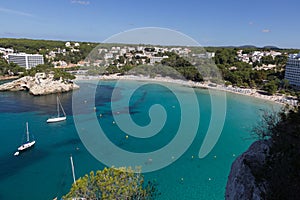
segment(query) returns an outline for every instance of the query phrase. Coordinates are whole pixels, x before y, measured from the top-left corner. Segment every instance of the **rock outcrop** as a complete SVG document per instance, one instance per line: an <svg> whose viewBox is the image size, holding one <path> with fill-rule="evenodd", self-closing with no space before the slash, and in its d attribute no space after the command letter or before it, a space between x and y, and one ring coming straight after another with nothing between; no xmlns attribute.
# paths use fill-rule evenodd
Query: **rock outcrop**
<svg viewBox="0 0 300 200"><path fill-rule="evenodd" d="M35 95L44 95L56 93L61 93L71 91L75 89L79 89L79 86L74 83L69 81L65 81L61 79L59 80L53 80L53 75L46 75L43 73L38 73L34 76L36 77L26 76L11 82L0 85L0 91L21 91L28 90L30 94Z"/></svg>
<svg viewBox="0 0 300 200"><path fill-rule="evenodd" d="M271 144L271 140L264 140L262 141L257 141L252 144L246 152L245 152L235 160L231 167L230 175L229 175L226 187L226 191L225 198L227 200L257 200L264 199L264 195L266 194L267 188L267 182L263 180L259 180L255 177L260 177L259 174L263 172L262 168L265 164L266 158L269 154Z"/></svg>

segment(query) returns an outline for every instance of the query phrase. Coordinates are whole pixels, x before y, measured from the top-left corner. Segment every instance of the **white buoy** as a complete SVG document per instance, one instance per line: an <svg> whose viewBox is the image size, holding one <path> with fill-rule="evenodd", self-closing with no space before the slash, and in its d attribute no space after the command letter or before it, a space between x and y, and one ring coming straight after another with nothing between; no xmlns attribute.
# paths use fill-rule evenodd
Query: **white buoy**
<svg viewBox="0 0 300 200"><path fill-rule="evenodd" d="M214 158L216 159L217 157L215 154Z"/></svg>
<svg viewBox="0 0 300 200"><path fill-rule="evenodd" d="M231 156L235 157L237 155L234 154Z"/></svg>
<svg viewBox="0 0 300 200"><path fill-rule="evenodd" d="M14 153L14 156L18 156L19 155L19 151L18 151Z"/></svg>
<svg viewBox="0 0 300 200"><path fill-rule="evenodd" d="M209 178L207 179L210 181L213 179Z"/></svg>
<svg viewBox="0 0 300 200"><path fill-rule="evenodd" d="M115 124L115 121L111 122L114 124Z"/></svg>
<svg viewBox="0 0 300 200"><path fill-rule="evenodd" d="M126 135L126 139L130 138L128 137L130 136Z"/></svg>

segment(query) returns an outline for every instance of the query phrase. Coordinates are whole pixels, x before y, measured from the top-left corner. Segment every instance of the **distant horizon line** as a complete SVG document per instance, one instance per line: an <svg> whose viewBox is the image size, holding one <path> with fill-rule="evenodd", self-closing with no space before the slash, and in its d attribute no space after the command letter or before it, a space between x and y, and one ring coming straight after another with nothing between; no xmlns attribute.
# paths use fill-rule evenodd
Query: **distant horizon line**
<svg viewBox="0 0 300 200"><path fill-rule="evenodd" d="M252 44L244 44L242 45L209 45L203 46L205 45L200 45L199 47L207 47L226 48L259 48L263 49L263 48L282 49L291 49L300 50L300 48L288 47L279 47L275 45L267 45L259 46ZM5 37L1 36L0 39L14 39L18 40L19 39L32 40L51 41L70 42L80 42L89 43L108 44L125 44L129 45L130 43L117 43L119 42L111 43L102 42L83 40L75 40L69 39L71 40L57 39L52 39L38 38L20 37ZM185 46L183 45L168 45L150 44L139 44L135 43L137 44L131 44L132 45L149 45L170 46ZM189 46L192 47L197 47L199 46Z"/></svg>

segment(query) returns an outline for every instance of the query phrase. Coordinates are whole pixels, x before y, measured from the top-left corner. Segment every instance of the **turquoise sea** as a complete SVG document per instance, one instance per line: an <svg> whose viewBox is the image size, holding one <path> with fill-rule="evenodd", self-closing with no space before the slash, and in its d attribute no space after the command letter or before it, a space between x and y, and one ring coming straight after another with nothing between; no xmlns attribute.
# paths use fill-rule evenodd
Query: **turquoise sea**
<svg viewBox="0 0 300 200"><path fill-rule="evenodd" d="M84 94L85 89L97 84L96 101L96 111L92 108L86 108L85 104L90 100L88 96L81 96L82 106L76 111L76 115L84 115L94 113L106 135L114 144L125 150L136 153L154 151L164 147L175 135L181 120L190 120L188 119L180 119L181 112L179 104L174 94L161 84L157 83L151 83L144 86L133 93L128 105L124 105L123 99L136 82L129 81L124 82L115 89L115 81L105 81L87 83L79 82L81 89L72 93L60 94L60 99L68 116L67 121L54 124L47 124L46 120L55 114L56 100L56 95L34 97L25 92L6 92L0 93L0 199L7 200L44 200L60 197L68 191L72 183L72 177L69 156L73 155L76 177L80 177L92 170L101 169L105 166L90 154L80 139L73 121L72 102L72 95L79 93ZM199 104L200 112L199 128L196 137L185 153L177 160L165 168L144 174L147 180L155 180L158 184L158 189L161 193L158 199L224 199L225 187L231 165L235 158L248 148L253 141L250 134L251 129L259 119L262 109L278 109L278 105L265 101L234 94L227 93L227 109L225 123L221 136L212 151L203 159L198 159L198 153L209 125L211 114L211 106L210 97L206 89L195 89ZM167 117L165 125L158 135L145 139L132 137L126 138L126 134L115 125L111 105L112 100L121 108L128 108L133 121L139 125L144 126L151 122L148 113L150 106L157 103L165 107ZM29 121L29 130L36 140L35 147L15 157L14 153L25 137L25 122ZM176 90L189 98L186 87L176 85ZM117 94L111 99L113 89ZM121 115L129 114L120 112Z"/></svg>

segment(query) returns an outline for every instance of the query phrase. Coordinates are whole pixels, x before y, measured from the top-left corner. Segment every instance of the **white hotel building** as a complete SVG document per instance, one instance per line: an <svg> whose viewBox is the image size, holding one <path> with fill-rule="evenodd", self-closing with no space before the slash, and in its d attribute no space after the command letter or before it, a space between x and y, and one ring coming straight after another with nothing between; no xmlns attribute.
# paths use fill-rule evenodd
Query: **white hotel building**
<svg viewBox="0 0 300 200"><path fill-rule="evenodd" d="M31 68L36 66L40 64L44 64L44 60L43 55L37 54L31 54L20 53L16 54L8 54L8 61L17 64L22 67L25 67L27 69L31 69Z"/></svg>
<svg viewBox="0 0 300 200"><path fill-rule="evenodd" d="M287 79L288 80L290 85L295 86L298 88L300 88L300 53L298 54L293 54L289 55L289 57L288 61L286 65L285 74L285 79Z"/></svg>

